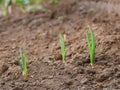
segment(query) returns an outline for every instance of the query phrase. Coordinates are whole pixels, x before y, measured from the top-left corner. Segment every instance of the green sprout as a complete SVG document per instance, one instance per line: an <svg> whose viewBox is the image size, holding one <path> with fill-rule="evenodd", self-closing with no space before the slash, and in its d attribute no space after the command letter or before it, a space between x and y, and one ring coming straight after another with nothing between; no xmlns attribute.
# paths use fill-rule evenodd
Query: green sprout
<svg viewBox="0 0 120 90"><path fill-rule="evenodd" d="M0 5L2 9L2 15L6 17L8 13L8 7L12 5L12 1L10 0L5 1L7 0L0 0Z"/></svg>
<svg viewBox="0 0 120 90"><path fill-rule="evenodd" d="M22 57L18 58L18 62L21 67L23 77L24 75L27 80L28 76L28 73L26 60L26 56L25 51L24 53L22 48L20 48L20 56ZM22 62L19 61L22 59Z"/></svg>
<svg viewBox="0 0 120 90"><path fill-rule="evenodd" d="M90 64L93 65L94 63L95 49L96 45L95 44L95 40L94 33L92 29L93 28L89 28L89 29L86 33L86 38L88 46L90 57Z"/></svg>
<svg viewBox="0 0 120 90"><path fill-rule="evenodd" d="M50 3L53 4L58 4L58 0L51 0Z"/></svg>
<svg viewBox="0 0 120 90"><path fill-rule="evenodd" d="M43 0L30 0L35 3L40 3L41 4L45 1Z"/></svg>
<svg viewBox="0 0 120 90"><path fill-rule="evenodd" d="M25 13L26 11L30 12L28 11L40 10L38 9L43 9L42 6L35 4L36 3L42 3L44 1L42 0L16 0L15 4L19 5L22 12ZM34 6L33 4L34 2Z"/></svg>
<svg viewBox="0 0 120 90"><path fill-rule="evenodd" d="M26 5L30 4L32 1L33 0L16 0L16 2L14 3L18 4L23 12L26 12Z"/></svg>
<svg viewBox="0 0 120 90"><path fill-rule="evenodd" d="M64 37L61 33L59 36L60 40L61 51L62 55L62 59L65 64L66 61L66 52L65 39L65 35Z"/></svg>

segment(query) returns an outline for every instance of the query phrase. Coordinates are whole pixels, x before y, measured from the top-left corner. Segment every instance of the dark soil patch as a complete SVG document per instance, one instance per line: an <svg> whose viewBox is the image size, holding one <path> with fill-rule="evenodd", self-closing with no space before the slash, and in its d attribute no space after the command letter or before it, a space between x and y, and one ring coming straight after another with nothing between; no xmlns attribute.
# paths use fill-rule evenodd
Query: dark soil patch
<svg viewBox="0 0 120 90"><path fill-rule="evenodd" d="M102 2L105 5L108 5L102 0L99 3L94 0L79 0L75 1L71 0L65 0L67 1L61 0L61 4L58 6L50 6L52 11L50 12L39 11L27 13L27 14L20 17L14 17L16 18L11 17L7 19L1 17L0 20L0 79L0 90L104 90L108 90L112 89L119 90L120 88L120 29L120 17L119 12L115 9L110 9L110 7L116 5L114 2L110 2L110 6L109 5L103 8L98 4ZM89 54L87 48L85 33L89 25L92 26L95 33L96 41L96 47L95 64L93 69L89 63ZM19 54L19 49L21 46L27 54L27 61L28 65L29 77L27 81L23 78L21 73L20 68L17 62L17 57ZM67 52L67 61L65 65L61 59L59 40L58 35L61 33L66 34L67 38L66 42ZM120 5L117 9L120 10ZM69 4L68 1L72 1Z"/></svg>

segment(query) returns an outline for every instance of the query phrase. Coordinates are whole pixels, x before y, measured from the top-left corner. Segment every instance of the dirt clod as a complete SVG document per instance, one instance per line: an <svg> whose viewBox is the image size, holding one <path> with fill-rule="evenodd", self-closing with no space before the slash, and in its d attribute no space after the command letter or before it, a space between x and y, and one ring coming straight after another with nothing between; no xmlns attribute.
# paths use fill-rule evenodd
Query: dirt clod
<svg viewBox="0 0 120 90"><path fill-rule="evenodd" d="M102 82L108 79L108 78L112 78L110 77L114 74L112 70L106 69L104 70L103 70L101 74L98 75L97 80L97 81Z"/></svg>
<svg viewBox="0 0 120 90"><path fill-rule="evenodd" d="M0 66L0 74L2 74L6 71L7 71L9 67L7 66L9 65L4 64L6 63L0 62L1 63Z"/></svg>

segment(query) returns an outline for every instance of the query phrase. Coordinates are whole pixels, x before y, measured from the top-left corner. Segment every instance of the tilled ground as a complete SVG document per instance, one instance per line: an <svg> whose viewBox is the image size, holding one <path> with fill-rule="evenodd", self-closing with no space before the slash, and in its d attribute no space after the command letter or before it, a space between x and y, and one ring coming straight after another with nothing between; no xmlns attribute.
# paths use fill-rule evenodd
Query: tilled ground
<svg viewBox="0 0 120 90"><path fill-rule="evenodd" d="M112 89L120 90L120 16L119 12L120 8L111 2L108 4L102 0L99 2L95 2L95 0L77 0L77 3L70 0L65 0L67 1L61 0L62 5L50 7L53 10L50 12L38 11L29 13L20 17L14 17L16 18L11 17L7 19L1 17L0 20L0 79L0 90L104 90L108 90ZM90 25L93 29L95 34L96 42L96 48L95 61L94 68L91 67L89 63L89 55L87 46L86 41L85 33ZM28 65L29 77L27 81L23 78L21 72L19 64L18 66L17 57L19 54L19 48L22 47L27 54L27 61ZM59 41L59 36L58 38L59 33L66 34L67 60L66 64L63 63L61 57ZM116 6L114 9L110 8ZM69 4L68 1L72 1ZM102 5L100 7L101 1Z"/></svg>

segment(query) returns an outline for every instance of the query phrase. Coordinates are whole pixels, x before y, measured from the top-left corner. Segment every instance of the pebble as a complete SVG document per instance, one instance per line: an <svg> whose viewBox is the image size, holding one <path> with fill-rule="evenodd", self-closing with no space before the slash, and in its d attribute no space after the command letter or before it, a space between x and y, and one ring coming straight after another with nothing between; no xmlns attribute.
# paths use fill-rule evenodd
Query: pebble
<svg viewBox="0 0 120 90"><path fill-rule="evenodd" d="M87 78L85 78L81 79L81 82L79 83L84 84L89 80Z"/></svg>

